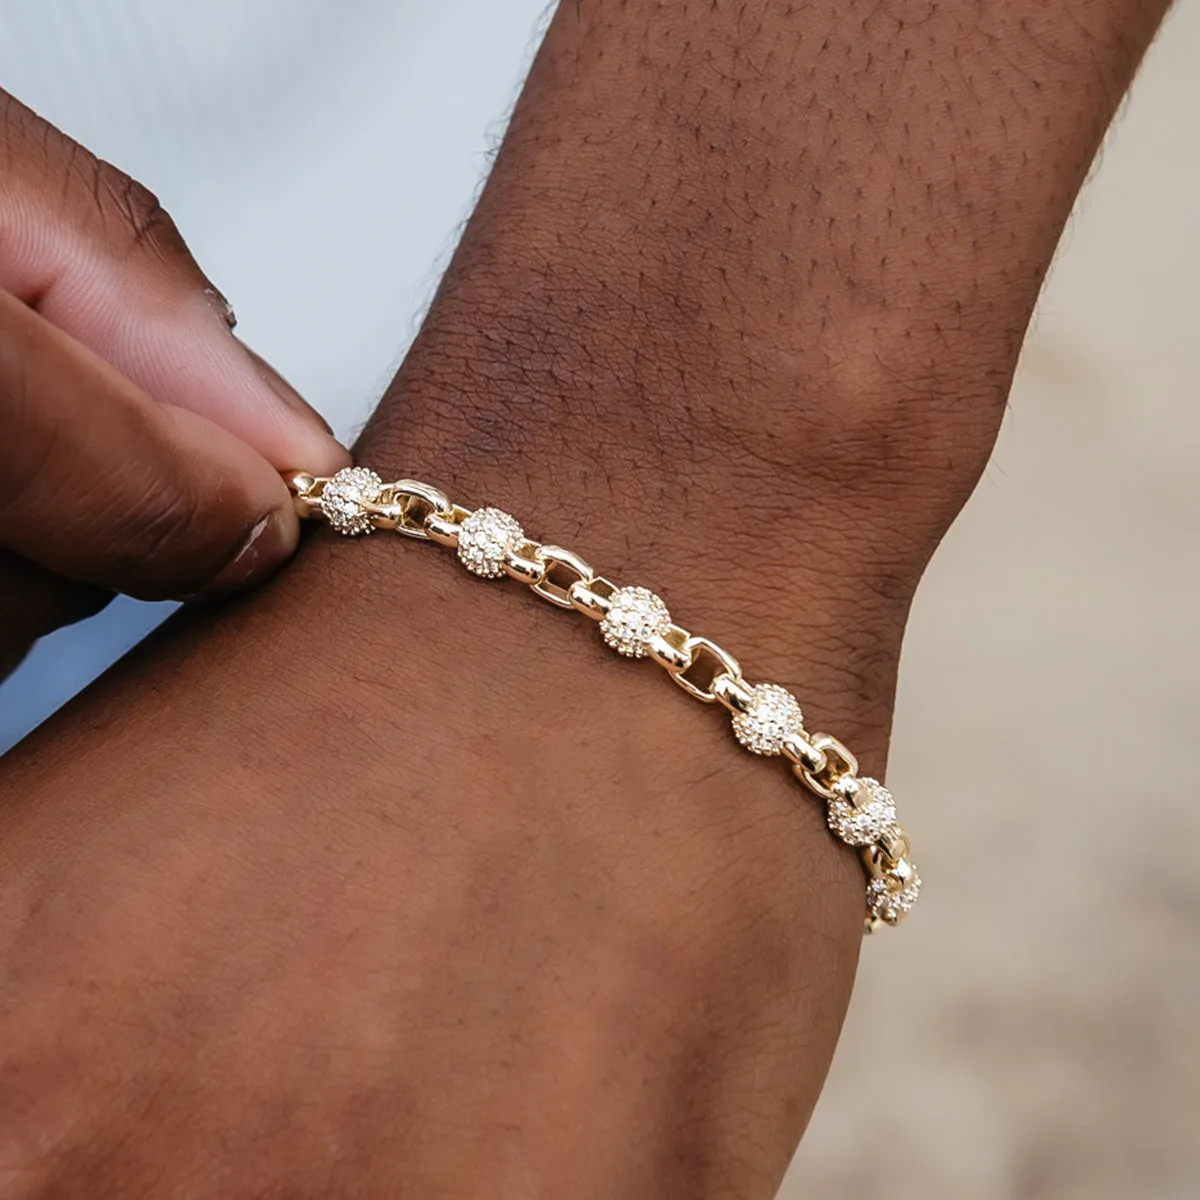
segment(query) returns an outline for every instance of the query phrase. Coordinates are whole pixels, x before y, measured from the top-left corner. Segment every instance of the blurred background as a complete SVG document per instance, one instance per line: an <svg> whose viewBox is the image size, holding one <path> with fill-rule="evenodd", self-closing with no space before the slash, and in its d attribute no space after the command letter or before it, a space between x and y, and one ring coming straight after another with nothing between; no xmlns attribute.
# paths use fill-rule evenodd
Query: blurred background
<svg viewBox="0 0 1200 1200"><path fill-rule="evenodd" d="M923 583L907 639L889 778L904 797L928 887L903 934L872 939L830 1083L781 1195L786 1199L1195 1200L1200 1194L1200 810L1193 755L1200 747L1200 81L1200 0L1181 0L1149 57L1079 205L1039 308L994 461ZM343 437L352 437L403 354L476 193L546 16L546 0L255 0L0 0L0 84L159 193L209 274L237 305L241 333L322 409ZM97 619L47 639L0 690L0 750L11 745L170 611L120 600Z"/></svg>

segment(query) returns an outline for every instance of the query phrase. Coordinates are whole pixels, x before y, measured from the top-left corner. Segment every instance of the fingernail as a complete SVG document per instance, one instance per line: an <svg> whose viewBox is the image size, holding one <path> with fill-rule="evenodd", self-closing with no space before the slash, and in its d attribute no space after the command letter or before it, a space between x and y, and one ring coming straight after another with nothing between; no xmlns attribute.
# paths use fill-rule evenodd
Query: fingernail
<svg viewBox="0 0 1200 1200"><path fill-rule="evenodd" d="M291 509L275 511L262 518L253 528L236 554L211 582L195 592L179 598L188 602L216 599L264 581L278 569L294 552L298 540L297 521Z"/></svg>
<svg viewBox="0 0 1200 1200"><path fill-rule="evenodd" d="M229 330L234 330L238 323L238 319L231 303L219 290L210 284L204 288L204 294L225 323Z"/></svg>
<svg viewBox="0 0 1200 1200"><path fill-rule="evenodd" d="M332 437L333 431L328 423L270 364L247 345L235 336L236 340L253 363L259 376L283 402L300 416L321 429Z"/></svg>

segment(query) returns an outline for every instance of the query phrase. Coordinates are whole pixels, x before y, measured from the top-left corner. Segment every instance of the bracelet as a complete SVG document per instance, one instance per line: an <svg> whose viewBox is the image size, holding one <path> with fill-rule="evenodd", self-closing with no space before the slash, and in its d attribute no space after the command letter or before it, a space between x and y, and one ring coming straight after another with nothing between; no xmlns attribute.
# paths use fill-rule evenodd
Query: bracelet
<svg viewBox="0 0 1200 1200"><path fill-rule="evenodd" d="M607 645L625 657L653 659L687 694L704 703L720 703L730 712L733 733L741 745L757 755L785 757L797 779L826 803L829 828L843 842L858 849L867 873L865 931L872 932L882 923L897 925L914 905L921 886L891 794L878 780L859 776L856 757L831 734L806 732L800 703L784 687L769 683L748 684L736 659L718 645L673 623L665 601L642 586L620 586L597 574L580 556L561 546L532 542L514 517L492 506L469 510L453 503L442 491L414 479L388 483L370 469L349 466L328 479L299 471L286 479L301 518L324 518L340 535L359 536L380 529L454 548L466 569L483 578L513 577L554 606L577 611L595 620Z"/></svg>

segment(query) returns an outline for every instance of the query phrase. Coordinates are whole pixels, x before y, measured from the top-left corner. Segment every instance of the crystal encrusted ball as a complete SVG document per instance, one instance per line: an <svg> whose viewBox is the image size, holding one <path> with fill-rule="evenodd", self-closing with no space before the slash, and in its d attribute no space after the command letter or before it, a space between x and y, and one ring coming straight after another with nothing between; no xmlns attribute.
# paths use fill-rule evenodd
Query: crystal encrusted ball
<svg viewBox="0 0 1200 1200"><path fill-rule="evenodd" d="M853 800L839 796L829 802L827 812L829 827L842 840L852 846L867 846L878 840L896 822L896 807L891 793L876 780L866 777L857 780L858 791Z"/></svg>
<svg viewBox="0 0 1200 1200"><path fill-rule="evenodd" d="M462 521L458 531L458 558L469 571L484 578L495 578L504 574L504 556L526 540L523 529L516 519L507 513L492 507L485 507L472 513Z"/></svg>
<svg viewBox="0 0 1200 1200"><path fill-rule="evenodd" d="M363 504L377 501L383 486L382 480L374 471L361 467L348 467L338 471L323 487L318 505L331 526L340 534L351 536L369 534L374 528Z"/></svg>
<svg viewBox="0 0 1200 1200"><path fill-rule="evenodd" d="M873 878L867 886L867 906L870 914L893 926L900 923L916 903L922 883L915 867L906 863L906 876L903 880L893 875L882 878Z"/></svg>
<svg viewBox="0 0 1200 1200"><path fill-rule="evenodd" d="M649 641L654 637L663 635L671 624L670 614L664 600L644 587L623 587L611 594L608 612L600 623L600 630L606 643L620 654L640 659L647 653Z"/></svg>
<svg viewBox="0 0 1200 1200"><path fill-rule="evenodd" d="M779 755L782 751L782 742L786 735L803 732L803 716L801 708L794 696L783 687L772 684L759 684L750 688L752 696L748 710L744 712L735 712L732 717L733 732L740 743L754 753L762 755Z"/></svg>

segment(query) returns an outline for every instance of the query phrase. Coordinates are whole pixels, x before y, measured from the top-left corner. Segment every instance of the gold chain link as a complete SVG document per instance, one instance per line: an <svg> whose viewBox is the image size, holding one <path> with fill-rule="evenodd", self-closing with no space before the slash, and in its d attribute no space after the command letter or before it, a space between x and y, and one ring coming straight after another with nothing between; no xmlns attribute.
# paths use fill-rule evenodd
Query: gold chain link
<svg viewBox="0 0 1200 1200"><path fill-rule="evenodd" d="M561 546L542 545L534 556L542 565L542 577L540 581L532 585L533 592L555 606L566 609L575 607L570 595L570 588L576 584L588 585L595 579L595 573L585 560ZM552 575L560 569L566 569L576 576L569 584L563 585L554 581Z"/></svg>
<svg viewBox="0 0 1200 1200"><path fill-rule="evenodd" d="M595 572L585 559L563 546L530 541L514 518L494 508L471 510L454 504L442 490L408 478L388 485L364 468L348 468L329 478L298 472L287 478L300 517L325 519L341 533L357 536L378 528L453 548L469 571L488 578L508 575L557 608L577 611L599 623L605 642L624 656L651 658L683 691L704 704L721 704L729 713L737 741L756 754L784 756L798 781L826 803L830 828L839 839L859 849L868 879L866 929L901 922L916 900L921 881L910 859L908 838L897 820L892 795L877 781L860 776L857 757L832 734L806 732L798 701L777 684L748 684L737 659L713 641L674 624L663 600L642 587L621 587Z"/></svg>
<svg viewBox="0 0 1200 1200"><path fill-rule="evenodd" d="M702 636L688 635L680 648L683 654L687 656L687 665L682 669L667 667L669 677L688 694L706 704L716 703L719 698L713 687L717 679L729 677L738 680L742 678L741 668L736 659L716 643ZM707 661L715 667L707 683L699 684L688 677L690 673L703 665Z"/></svg>

